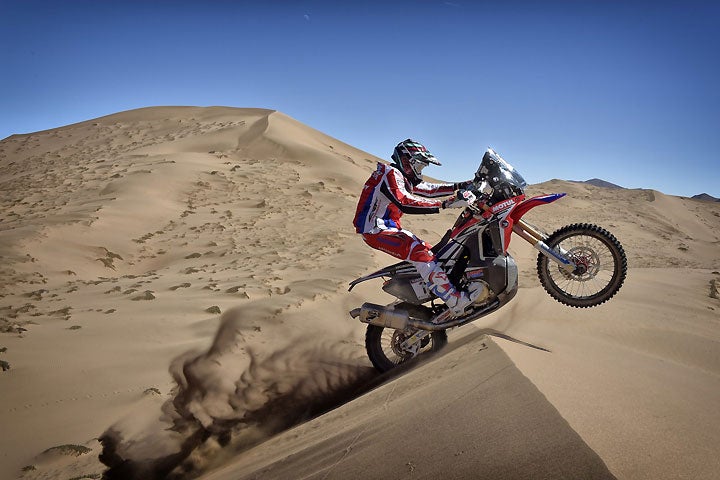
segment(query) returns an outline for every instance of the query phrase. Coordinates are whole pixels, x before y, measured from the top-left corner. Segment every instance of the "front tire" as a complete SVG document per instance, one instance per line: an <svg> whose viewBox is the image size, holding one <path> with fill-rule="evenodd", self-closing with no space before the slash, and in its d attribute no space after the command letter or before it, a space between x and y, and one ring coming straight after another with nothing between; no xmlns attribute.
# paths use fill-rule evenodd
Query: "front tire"
<svg viewBox="0 0 720 480"><path fill-rule="evenodd" d="M388 328L370 324L367 328L365 340L366 351L374 367L381 373L388 371L396 366L409 360L415 356L409 352L402 351L398 346L409 336L405 331ZM445 330L432 332L422 340L418 354L440 351L447 343L447 334Z"/></svg>
<svg viewBox="0 0 720 480"><path fill-rule="evenodd" d="M590 224L572 224L564 227L551 234L545 242L551 249L561 248L567 252L576 265L575 272L567 272L541 252L538 258L537 268L540 281L545 290L559 302L569 306L584 308L600 305L614 296L623 284L627 273L627 260L622 245L612 234L598 226Z"/></svg>

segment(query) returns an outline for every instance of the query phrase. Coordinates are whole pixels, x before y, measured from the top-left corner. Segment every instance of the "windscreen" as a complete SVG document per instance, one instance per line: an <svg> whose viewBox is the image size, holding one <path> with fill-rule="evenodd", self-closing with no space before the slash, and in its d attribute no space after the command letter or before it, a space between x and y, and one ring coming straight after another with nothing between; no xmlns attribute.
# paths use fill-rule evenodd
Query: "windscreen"
<svg viewBox="0 0 720 480"><path fill-rule="evenodd" d="M527 184L521 175L508 163L498 154L489 148L484 155L480 166L475 175L475 182L478 184L485 180L493 189L491 197L492 203L524 194Z"/></svg>

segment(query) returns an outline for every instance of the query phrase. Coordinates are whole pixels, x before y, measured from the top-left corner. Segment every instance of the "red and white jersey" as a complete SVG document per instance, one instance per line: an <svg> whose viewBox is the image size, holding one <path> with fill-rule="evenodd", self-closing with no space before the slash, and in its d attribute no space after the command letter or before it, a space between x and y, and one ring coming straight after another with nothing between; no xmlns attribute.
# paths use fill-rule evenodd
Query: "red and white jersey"
<svg viewBox="0 0 720 480"><path fill-rule="evenodd" d="M436 184L423 181L414 186L406 180L400 170L388 164L378 163L377 169L370 177L365 184L357 206L354 224L358 233L375 233L381 230L392 229L401 229L400 220L403 213L416 214L438 213L442 202L430 198L454 194L454 184Z"/></svg>

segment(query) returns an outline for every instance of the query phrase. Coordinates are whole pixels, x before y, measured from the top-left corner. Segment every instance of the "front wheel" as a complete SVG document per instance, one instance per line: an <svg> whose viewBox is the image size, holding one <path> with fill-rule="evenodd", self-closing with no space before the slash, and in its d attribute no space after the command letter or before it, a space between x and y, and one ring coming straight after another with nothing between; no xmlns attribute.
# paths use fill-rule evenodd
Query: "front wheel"
<svg viewBox="0 0 720 480"><path fill-rule="evenodd" d="M408 337L418 331L397 330L370 324L367 328L365 340L366 351L374 367L381 372L385 372L421 353L438 351L447 344L447 336L446 331L434 331L420 341L417 352L411 352L403 349L401 345Z"/></svg>
<svg viewBox="0 0 720 480"><path fill-rule="evenodd" d="M600 227L590 224L572 224L564 227L551 234L545 242L551 249L557 250L562 249L575 265L575 270L570 273L541 253L538 258L537 267L540 281L545 290L554 298L565 305L581 308L596 306L605 302L616 294L624 282L627 272L627 260L621 244L612 234Z"/></svg>

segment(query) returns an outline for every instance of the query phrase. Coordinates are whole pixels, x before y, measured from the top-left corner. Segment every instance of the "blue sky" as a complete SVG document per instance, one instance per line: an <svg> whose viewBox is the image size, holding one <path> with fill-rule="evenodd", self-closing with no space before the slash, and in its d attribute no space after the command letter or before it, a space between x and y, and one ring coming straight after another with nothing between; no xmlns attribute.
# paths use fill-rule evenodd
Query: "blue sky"
<svg viewBox="0 0 720 480"><path fill-rule="evenodd" d="M257 107L277 109L312 127L380 157L388 158L395 143L409 136L424 143L445 165L427 169L429 175L450 180L470 178L486 146L493 146L533 184L553 178L580 180L598 177L629 188L652 188L670 194L691 196L703 192L720 196L720 2L551 1L261 1L60 1L0 0L0 138L60 126L134 108L165 105Z"/></svg>

